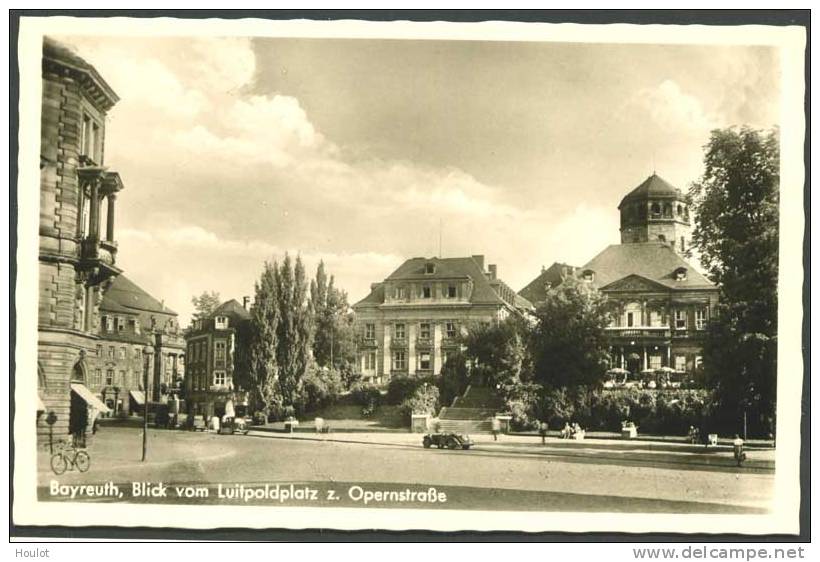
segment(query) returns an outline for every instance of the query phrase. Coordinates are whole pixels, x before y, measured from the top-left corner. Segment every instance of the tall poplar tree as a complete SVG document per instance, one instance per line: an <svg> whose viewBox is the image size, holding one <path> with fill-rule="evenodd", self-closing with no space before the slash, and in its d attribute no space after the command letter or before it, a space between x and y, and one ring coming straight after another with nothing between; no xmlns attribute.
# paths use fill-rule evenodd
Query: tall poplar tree
<svg viewBox="0 0 820 562"><path fill-rule="evenodd" d="M269 410L277 401L277 387L278 369L277 358L278 328L280 321L278 290L275 280L277 265L266 262L260 278L255 285L255 299L250 311L251 318L248 336L248 349L247 353L249 384L255 403Z"/></svg>
<svg viewBox="0 0 820 562"><path fill-rule="evenodd" d="M345 372L352 369L356 354L356 347L352 316L345 291L335 288L335 281L333 276L328 277L323 262L319 262L315 278L310 284L311 304L314 312L315 330L313 345L313 354L318 365Z"/></svg>

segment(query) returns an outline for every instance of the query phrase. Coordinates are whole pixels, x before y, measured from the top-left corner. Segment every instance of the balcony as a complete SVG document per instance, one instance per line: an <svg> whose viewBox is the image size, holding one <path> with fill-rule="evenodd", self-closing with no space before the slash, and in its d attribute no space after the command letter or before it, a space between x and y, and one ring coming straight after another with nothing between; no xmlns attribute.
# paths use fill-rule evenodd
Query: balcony
<svg viewBox="0 0 820 562"><path fill-rule="evenodd" d="M88 237L81 240L80 247L80 259L77 267L88 274L88 285L95 285L121 273L121 270L115 266L115 258L117 250L117 246L115 242L109 241L103 241Z"/></svg>
<svg viewBox="0 0 820 562"><path fill-rule="evenodd" d="M628 327L607 327L606 332L610 337L627 339L628 338L669 338L673 335L671 329L667 326L632 326Z"/></svg>

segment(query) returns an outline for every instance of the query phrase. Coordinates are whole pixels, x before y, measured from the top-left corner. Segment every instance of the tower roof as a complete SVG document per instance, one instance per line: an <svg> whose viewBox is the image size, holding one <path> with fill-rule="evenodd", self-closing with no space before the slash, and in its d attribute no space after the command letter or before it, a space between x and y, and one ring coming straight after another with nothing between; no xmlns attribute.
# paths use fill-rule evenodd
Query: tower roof
<svg viewBox="0 0 820 562"><path fill-rule="evenodd" d="M636 200L645 200L651 198L664 198L675 199L683 197L681 191L656 174L654 173L626 195L618 206L619 210L626 202Z"/></svg>

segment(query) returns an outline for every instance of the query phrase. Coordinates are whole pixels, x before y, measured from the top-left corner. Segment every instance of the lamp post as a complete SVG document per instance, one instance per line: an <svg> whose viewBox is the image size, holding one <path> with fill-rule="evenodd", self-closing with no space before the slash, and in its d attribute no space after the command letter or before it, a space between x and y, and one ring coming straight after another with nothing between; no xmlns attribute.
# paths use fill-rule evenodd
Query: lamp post
<svg viewBox="0 0 820 562"><path fill-rule="evenodd" d="M143 349L144 368L143 369L143 391L144 395L143 430L142 453L141 461L144 462L147 456L147 442L148 420L148 388L149 380L148 380L150 361L153 350L151 346L146 345Z"/></svg>

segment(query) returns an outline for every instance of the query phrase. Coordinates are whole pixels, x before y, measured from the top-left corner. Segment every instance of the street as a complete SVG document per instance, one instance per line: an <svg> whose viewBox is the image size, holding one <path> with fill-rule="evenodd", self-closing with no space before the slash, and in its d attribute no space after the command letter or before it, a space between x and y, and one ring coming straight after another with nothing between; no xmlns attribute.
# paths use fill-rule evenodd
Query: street
<svg viewBox="0 0 820 562"><path fill-rule="evenodd" d="M774 478L773 451L750 451L750 462L738 469L727 451L679 445L597 440L574 442L551 439L543 446L538 438L503 436L495 443L490 436L478 435L474 449L454 451L422 448L419 434L288 434L253 431L246 436L149 429L148 463L140 463L141 429L111 426L99 431L89 452L93 460L88 473L69 472L59 477L50 472L47 453L39 455L40 499L67 499L51 492L49 486L116 483L124 495L112 498L77 498L95 501L155 501L177 503L244 503L253 504L358 506L377 507L418 507L422 508L683 513L762 513L771 504ZM165 483L172 491L162 498L132 494L132 482ZM431 487L447 496L444 501L430 499ZM195 488L207 496L184 490L174 491L174 485ZM314 494L295 494L298 489L312 490Z"/></svg>

